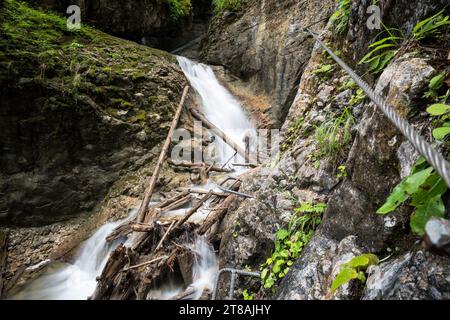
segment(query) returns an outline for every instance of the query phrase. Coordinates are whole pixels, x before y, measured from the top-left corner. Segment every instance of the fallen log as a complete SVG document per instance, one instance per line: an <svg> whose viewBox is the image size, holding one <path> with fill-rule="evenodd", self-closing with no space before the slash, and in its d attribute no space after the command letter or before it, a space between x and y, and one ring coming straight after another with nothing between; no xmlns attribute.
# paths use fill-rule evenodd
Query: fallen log
<svg viewBox="0 0 450 320"><path fill-rule="evenodd" d="M191 195L188 195L176 201L170 205L165 207L164 210L165 212L177 209L190 202L192 199Z"/></svg>
<svg viewBox="0 0 450 320"><path fill-rule="evenodd" d="M212 192L210 191L195 204L194 207L189 210L181 220L179 220L174 229L176 229L178 228L188 220L204 203L205 202L212 196Z"/></svg>
<svg viewBox="0 0 450 320"><path fill-rule="evenodd" d="M186 213L182 219L180 219L175 225L175 221L172 223L158 244L154 252L158 251L164 241L170 233L170 232L175 230L177 229L187 221L194 213L198 211L203 204L212 196L212 192L211 191L208 193L203 197Z"/></svg>
<svg viewBox="0 0 450 320"><path fill-rule="evenodd" d="M230 138L220 129L213 124L208 120L206 118L202 113L195 109L191 108L189 110L193 117L202 122L204 126L221 139L231 147L239 154L244 158L246 162L251 163L256 163L258 162L236 143Z"/></svg>
<svg viewBox="0 0 450 320"><path fill-rule="evenodd" d="M223 192L217 192L212 190L212 189L210 190L198 188L180 188L177 190L181 190L186 191L192 194L208 194L209 192L213 193L211 194L218 197L226 197L229 195Z"/></svg>
<svg viewBox="0 0 450 320"><path fill-rule="evenodd" d="M214 166L213 164L197 163L193 163L188 161L184 161L176 162L170 160L168 161L171 165L175 166L189 169L194 170L200 170L205 166L209 166L206 171L208 172L212 171L213 172L226 173L230 173L235 171L232 169L225 168Z"/></svg>
<svg viewBox="0 0 450 320"><path fill-rule="evenodd" d="M173 221L170 225L169 227L159 242L154 251L155 252L159 250L159 249L162 245L164 241L172 229L176 222L177 221Z"/></svg>
<svg viewBox="0 0 450 320"><path fill-rule="evenodd" d="M187 191L183 191L175 196L165 200L159 203L154 207L163 209L173 203L180 199L185 197L185 196L189 195L189 192Z"/></svg>
<svg viewBox="0 0 450 320"><path fill-rule="evenodd" d="M121 237L129 235L132 231L143 232L147 232L151 231L151 224L145 224L146 227L142 227L142 223L136 223L133 221L126 221L126 222L116 227L106 239L106 241L110 242L116 240ZM167 210L167 207L175 203L181 199L189 196L190 192L186 191L182 191L182 192L159 203L152 208L150 208L146 215L147 218L154 218L159 216L160 212L158 212L158 209L162 209ZM180 204L180 206L185 204L186 202Z"/></svg>
<svg viewBox="0 0 450 320"><path fill-rule="evenodd" d="M226 198L223 202L219 204L218 208L214 209L213 213L210 215L208 217L197 231L198 235L204 235L216 222L221 221L228 211L229 208L237 196L237 195L232 194ZM242 182L236 181L231 188L231 189L238 190Z"/></svg>
<svg viewBox="0 0 450 320"><path fill-rule="evenodd" d="M95 291L93 295L88 300L98 300L102 299L113 286L117 275L123 268L128 261L126 253L126 247L120 244L111 254L106 265L103 270L101 274L97 279L97 286Z"/></svg>
<svg viewBox="0 0 450 320"><path fill-rule="evenodd" d="M228 189L221 186L218 186L219 189L226 193L229 193L237 195L241 197L248 198L255 198L251 195L250 195L243 193Z"/></svg>
<svg viewBox="0 0 450 320"><path fill-rule="evenodd" d="M140 264L125 268L120 271L120 272L124 272L135 269L152 264L154 263L168 258L168 256L163 256L151 260L147 262L141 263Z"/></svg>
<svg viewBox="0 0 450 320"><path fill-rule="evenodd" d="M189 86L186 86L184 89L181 100L171 125L170 129L156 165L152 176L145 191L143 200L137 214L136 222L144 222L147 209L149 204L161 169L165 159L172 140L172 137L176 128L183 109L184 103L189 90Z"/></svg>

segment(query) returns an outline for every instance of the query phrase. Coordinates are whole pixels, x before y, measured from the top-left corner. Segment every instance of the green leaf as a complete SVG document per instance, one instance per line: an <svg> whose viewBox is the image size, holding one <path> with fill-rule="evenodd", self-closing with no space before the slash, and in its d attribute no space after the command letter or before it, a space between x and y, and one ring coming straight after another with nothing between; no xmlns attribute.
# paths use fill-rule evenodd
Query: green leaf
<svg viewBox="0 0 450 320"><path fill-rule="evenodd" d="M403 38L395 36L391 36L382 39L369 45L369 48L372 48L382 44L388 41L402 40L401 39Z"/></svg>
<svg viewBox="0 0 450 320"><path fill-rule="evenodd" d="M333 281L331 288L331 290L335 291L337 289L341 286L349 282L350 280L358 278L358 273L355 269L351 268L343 268Z"/></svg>
<svg viewBox="0 0 450 320"><path fill-rule="evenodd" d="M393 211L405 201L407 200L409 196L417 192L422 184L426 181L433 171L432 167L423 170L418 172L408 177L395 187L392 193L388 198L385 204L380 208L377 211L378 214L385 214L389 213Z"/></svg>
<svg viewBox="0 0 450 320"><path fill-rule="evenodd" d="M363 268L364 270L371 265L376 265L380 262L377 256L373 254L363 254L352 259L352 260L345 264L346 267L350 267L355 269L359 269Z"/></svg>
<svg viewBox="0 0 450 320"><path fill-rule="evenodd" d="M410 225L413 232L421 236L425 234L425 226L429 219L433 217L444 217L445 211L445 207L440 195L436 196L423 205L417 207L416 211L413 214L411 218Z"/></svg>
<svg viewBox="0 0 450 320"><path fill-rule="evenodd" d="M281 270L281 266L277 264L275 264L272 269L272 271L274 274L278 274Z"/></svg>
<svg viewBox="0 0 450 320"><path fill-rule="evenodd" d="M286 250L282 250L280 253L280 256L284 258L289 258L289 251L285 249Z"/></svg>
<svg viewBox="0 0 450 320"><path fill-rule="evenodd" d="M262 280L266 279L267 276L269 271L266 267L261 273L261 275L260 275Z"/></svg>
<svg viewBox="0 0 450 320"><path fill-rule="evenodd" d="M441 88L445 79L445 75L444 74L440 74L432 78L429 84L429 89L433 90L437 90Z"/></svg>
<svg viewBox="0 0 450 320"><path fill-rule="evenodd" d="M449 133L450 135L450 127L441 127L433 130L433 137L437 140L441 140L445 139L445 138Z"/></svg>
<svg viewBox="0 0 450 320"><path fill-rule="evenodd" d="M446 114L446 113L450 112L450 107L449 105L441 104L435 104L427 108L427 112L432 115L434 116L438 116Z"/></svg>
<svg viewBox="0 0 450 320"><path fill-rule="evenodd" d="M288 231L284 229L281 229L277 231L276 236L277 239L282 240L286 239L289 235L289 232Z"/></svg>
<svg viewBox="0 0 450 320"><path fill-rule="evenodd" d="M426 182L422 187L421 185L421 191L413 194L412 199L410 205L416 207L424 204L430 200L430 199L435 197L439 195L443 195L447 190L447 186L444 180L440 177L438 173L433 172Z"/></svg>
<svg viewBox="0 0 450 320"><path fill-rule="evenodd" d="M422 156L420 156L413 167L411 171L411 174L414 174L427 168L428 164L426 158Z"/></svg>

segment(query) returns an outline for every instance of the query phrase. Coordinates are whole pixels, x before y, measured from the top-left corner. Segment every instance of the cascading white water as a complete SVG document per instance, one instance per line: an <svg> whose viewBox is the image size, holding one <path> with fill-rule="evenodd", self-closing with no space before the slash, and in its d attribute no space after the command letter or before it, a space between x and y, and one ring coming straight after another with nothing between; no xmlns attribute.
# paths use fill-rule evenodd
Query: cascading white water
<svg viewBox="0 0 450 320"><path fill-rule="evenodd" d="M184 57L177 57L180 65L187 78L192 86L198 94L200 98L201 109L208 120L224 132L236 143L242 148L245 148L244 138L247 136L254 140L256 136L256 130L254 126L250 121L241 104L225 87L220 84L211 67L203 64L194 62ZM216 137L216 146L219 158L222 164L226 162L234 155L235 151L220 139ZM243 162L243 158L238 155L237 158L238 162Z"/></svg>
<svg viewBox="0 0 450 320"><path fill-rule="evenodd" d="M203 64L194 62L184 57L177 57L179 63L190 83L200 98L200 106L206 118L220 129L236 143L244 149L245 145L244 138L247 136L252 139L256 138L256 128L250 121L241 104L225 87L220 84L211 67ZM194 283L190 285L196 289L194 296L188 298L195 299L199 299L205 289L212 290L218 269L218 264L217 259L212 247L202 238L198 238L194 248L198 258L195 263L193 269L193 275ZM217 136L215 141L220 163L225 164L236 153L233 149L219 138ZM236 161L243 163L244 159L237 154ZM240 173L246 170L241 169Z"/></svg>
<svg viewBox="0 0 450 320"><path fill-rule="evenodd" d="M56 266L56 270L50 269L42 276L33 281L11 297L11 299L40 300L85 300L93 293L96 287L96 277L100 275L106 263L110 253L118 243L117 242L109 243L104 239L123 221L116 221L104 225L100 228L87 240L79 247L79 252L75 260L74 264L64 264Z"/></svg>
<svg viewBox="0 0 450 320"><path fill-rule="evenodd" d="M80 247L78 255L74 263L55 266L49 269L45 274L29 284L10 298L15 299L38 299L61 300L70 299L74 300L87 298L94 292L96 285L96 277L101 274L102 270L106 263L110 253L121 240L109 244L105 238L119 225L125 221L121 220L104 225ZM207 118L230 137L235 142L245 149L244 136L256 137L256 130L249 120L241 105L219 82L209 66L191 61L182 57L178 57L178 61L190 83L199 95L202 110ZM188 299L199 299L205 289L212 289L218 269L218 262L213 248L204 238L199 237L191 249L196 253L196 260L193 267L193 282L191 286L196 289L195 294ZM235 151L216 136L216 149L218 153L219 162L224 164L234 155ZM160 288L159 298L169 298L183 290L173 284L166 284L164 288ZM199 220L206 215L208 211L199 210L198 214L193 216L191 220ZM243 162L243 158L237 154L236 161ZM213 182L208 182L208 188L215 188ZM131 243L133 239L129 238L124 245ZM180 214L184 214L185 210L180 210ZM128 219L133 218L133 212ZM179 213L171 212L167 215ZM240 169L240 173L246 169Z"/></svg>

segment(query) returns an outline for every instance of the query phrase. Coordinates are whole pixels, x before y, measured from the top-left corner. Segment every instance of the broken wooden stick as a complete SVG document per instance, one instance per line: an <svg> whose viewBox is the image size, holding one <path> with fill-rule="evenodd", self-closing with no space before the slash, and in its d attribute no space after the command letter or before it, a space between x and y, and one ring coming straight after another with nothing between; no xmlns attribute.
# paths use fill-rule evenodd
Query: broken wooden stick
<svg viewBox="0 0 450 320"><path fill-rule="evenodd" d="M97 286L95 291L93 295L87 299L92 300L98 300L102 299L113 286L116 276L125 265L128 261L126 251L126 247L121 244L111 253L108 261L101 274L97 279Z"/></svg>
<svg viewBox="0 0 450 320"><path fill-rule="evenodd" d="M165 200L159 203L154 207L156 208L160 208L162 209L166 207L180 199L185 197L185 196L189 195L189 192L187 191L183 191L175 196Z"/></svg>
<svg viewBox="0 0 450 320"><path fill-rule="evenodd" d="M196 292L196 290L195 288L190 286L190 287L187 288L182 292L174 296L169 298L168 300L182 300L192 295Z"/></svg>
<svg viewBox="0 0 450 320"><path fill-rule="evenodd" d="M176 128L183 109L184 103L189 90L189 86L186 86L184 89L181 100L173 120L165 142L156 165L152 176L149 182L144 194L144 198L137 214L136 222L144 222L147 209L149 204L161 169L165 159L172 140L172 137Z"/></svg>
<svg viewBox="0 0 450 320"><path fill-rule="evenodd" d="M164 241L172 229L176 222L177 221L173 221L170 225L169 227L165 233L156 247L154 251L155 252L159 250L159 249L162 245Z"/></svg>
<svg viewBox="0 0 450 320"><path fill-rule="evenodd" d="M188 191L189 193L196 194L208 194L209 192L213 193L211 194L218 197L226 197L229 195L223 192L217 192L212 190L212 189L210 190L198 188L178 188L178 190Z"/></svg>
<svg viewBox="0 0 450 320"><path fill-rule="evenodd" d="M212 214L207 218L197 232L200 235L204 235L216 222L221 221L228 211L229 208L235 199L237 195L232 194L226 198L222 203L220 203L218 208L214 210ZM231 188L235 190L238 190L241 184L242 183L238 181L237 180Z"/></svg>
<svg viewBox="0 0 450 320"><path fill-rule="evenodd" d="M163 211L165 211L165 212L177 209L190 202L192 199L191 195L187 195L171 204L171 205L165 207Z"/></svg>
<svg viewBox="0 0 450 320"><path fill-rule="evenodd" d="M122 269L120 272L125 272L134 269L149 265L154 263L168 258L168 256L162 256L143 263Z"/></svg>
<svg viewBox="0 0 450 320"><path fill-rule="evenodd" d="M194 163L187 161L183 161L175 162L170 160L168 161L171 165L175 166L189 169L194 170L198 170L202 169L202 167L206 166L210 166L207 168L207 172L211 171L214 172L226 173L230 173L234 171L233 169L224 168L215 166L212 164L198 163Z"/></svg>
<svg viewBox="0 0 450 320"><path fill-rule="evenodd" d="M195 118L203 123L204 126L221 139L231 147L239 154L244 158L246 162L251 163L258 163L253 157L246 153L244 149L243 149L229 137L220 129L213 124L208 120L206 118L202 113L195 109L191 108L189 109L194 118Z"/></svg>
<svg viewBox="0 0 450 320"><path fill-rule="evenodd" d="M203 204L205 202L212 196L212 191L210 191L195 204L194 207L189 210L181 220L179 220L174 229L176 229L178 228L190 218Z"/></svg>

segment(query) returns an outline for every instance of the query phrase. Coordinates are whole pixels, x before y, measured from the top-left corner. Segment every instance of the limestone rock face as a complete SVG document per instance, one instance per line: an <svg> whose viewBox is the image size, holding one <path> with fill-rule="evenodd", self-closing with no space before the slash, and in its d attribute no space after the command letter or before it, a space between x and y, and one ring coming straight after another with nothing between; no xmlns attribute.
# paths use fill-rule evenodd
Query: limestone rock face
<svg viewBox="0 0 450 320"><path fill-rule="evenodd" d="M340 239L348 235L357 234L364 245L374 251L379 251L405 221L406 216L402 218L402 214L396 214L392 219L396 220L393 226L388 223L388 218L374 214L390 193L393 187L399 182L400 169L398 150L404 138L384 116L381 112L368 105L362 118L356 138L346 162L346 166L349 177L336 191L328 203L328 208L324 217L323 230L329 236ZM398 113L406 115L408 106L418 99L421 88L425 87L435 71L427 62L421 59L405 55L390 65L383 73L377 83L376 90L380 92L385 92L387 101Z"/></svg>
<svg viewBox="0 0 450 320"><path fill-rule="evenodd" d="M379 299L386 300L447 300L450 298L450 274L449 267L450 261L449 257L439 256L423 250L418 250L407 253L388 262L379 265L372 268L370 275L367 280L366 287L361 299L370 300L375 300Z"/></svg>
<svg viewBox="0 0 450 320"><path fill-rule="evenodd" d="M334 1L305 1L289 0L285 1L269 0L249 0L238 13L231 13L227 12L214 18L211 23L207 36L203 42L202 57L205 61L211 64L224 66L237 76L250 82L253 90L259 93L270 95L272 106L271 113L274 121L280 126L286 115L295 96L301 75L309 58L313 44L306 33L301 28L330 16L334 9ZM317 28L325 26L323 22L316 25Z"/></svg>
<svg viewBox="0 0 450 320"><path fill-rule="evenodd" d="M0 40L3 49L0 69L1 105L0 114L0 224L30 226L42 225L64 220L79 214L90 212L99 206L112 184L130 172L136 171L152 160L157 153L151 150L165 139L184 86L187 82L175 59L167 53L148 48L89 29L77 37L65 37L63 29L54 28L48 41L42 44L31 36L19 41L21 32L49 32L46 28L53 28L51 23L40 17L42 25L31 25L27 31L20 28L14 30L19 36L5 31ZM14 19L12 14L7 19Z"/></svg>
<svg viewBox="0 0 450 320"><path fill-rule="evenodd" d="M221 267L250 268L255 270L273 253L275 232L286 226L299 202L327 202L327 208L320 226L300 257L280 283L275 298L280 299L358 299L362 297L378 298L429 297L444 299L448 293L448 259L429 252L419 251L417 241L409 229L410 208L403 206L390 215L380 216L376 212L400 180L409 174L418 154L402 135L367 99L355 102L356 88L347 88L348 77L323 51L318 45L314 45L303 69L294 99L282 128L282 152L278 157L252 173L243 181L242 189L256 198L244 200L226 223L230 231L225 233L221 243L220 260ZM401 53L383 72L373 86L386 97L388 103L420 131L428 125L421 115L426 107L422 98L429 81L437 72L428 58L414 53ZM341 265L359 254L371 252L386 258L386 250L398 246L399 253L380 265L381 270L388 270L393 265L400 265L400 259L407 256L407 264L384 284L370 284L370 290L363 294L364 285L355 280L333 292L329 288ZM349 141L333 156L319 155L322 147L316 133L316 128L340 115L344 108L350 108L354 120ZM252 79L260 66L256 61L244 62L248 48L235 50L234 60L224 53L211 54L214 47L206 44L206 57L219 57L220 63ZM361 36L351 40L347 34L344 43L334 45L350 54L367 52L367 45L372 39L362 31L362 21L357 25L351 19L348 32L361 27ZM420 9L421 15L404 16L400 9L414 4L399 1L394 6L399 20L413 26L431 12L436 4L428 6L419 1L413 1ZM368 6L368 2L352 1L351 18ZM328 43L334 40L330 23L320 36ZM230 16L226 26L236 28L244 17ZM424 288L416 292L407 288L403 291L399 288L406 283L412 287L413 283ZM323 74L316 71L329 64L332 70ZM345 166L345 177L338 177L338 166ZM429 268L415 268L417 262L424 260ZM259 292L261 297L274 296L263 290ZM435 278L432 270L438 271ZM356 63L348 62L355 68ZM233 66L232 62L241 61Z"/></svg>

